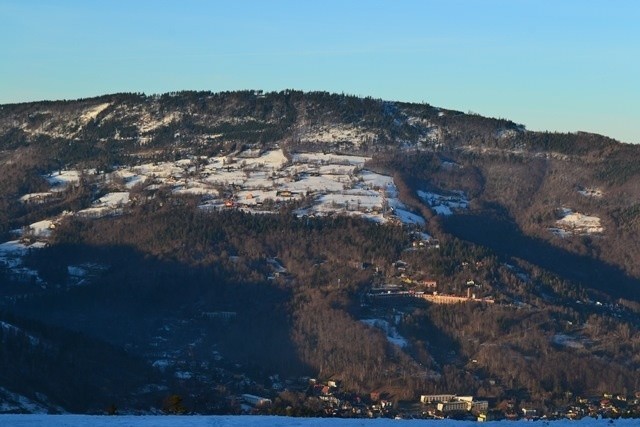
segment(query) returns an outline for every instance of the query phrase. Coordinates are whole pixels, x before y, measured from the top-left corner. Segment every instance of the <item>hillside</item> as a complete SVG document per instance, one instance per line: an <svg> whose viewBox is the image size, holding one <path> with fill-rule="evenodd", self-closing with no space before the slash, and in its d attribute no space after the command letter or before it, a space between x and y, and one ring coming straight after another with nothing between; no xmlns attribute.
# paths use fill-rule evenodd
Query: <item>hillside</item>
<svg viewBox="0 0 640 427"><path fill-rule="evenodd" d="M640 202L640 148L593 134L532 133L517 123L428 106L327 93L290 91L275 93L252 91L222 93L182 92L161 95L119 94L72 101L54 101L0 106L0 337L3 362L0 366L0 408L12 411L100 412L112 405L131 411L153 412L167 409L167 397L180 396L188 410L204 413L236 413L241 408L233 398L247 392L272 398L274 414L293 406L301 414L325 414L333 399L317 397L307 380L340 380L342 393L380 393L393 403L416 402L422 393L448 393L480 396L505 413L528 405L547 413L570 404L574 396L597 396L607 392L631 395L640 389ZM79 372L97 372L83 377L83 396L74 396L38 365L64 373L69 363ZM26 373L30 381L17 381L16 372Z"/></svg>

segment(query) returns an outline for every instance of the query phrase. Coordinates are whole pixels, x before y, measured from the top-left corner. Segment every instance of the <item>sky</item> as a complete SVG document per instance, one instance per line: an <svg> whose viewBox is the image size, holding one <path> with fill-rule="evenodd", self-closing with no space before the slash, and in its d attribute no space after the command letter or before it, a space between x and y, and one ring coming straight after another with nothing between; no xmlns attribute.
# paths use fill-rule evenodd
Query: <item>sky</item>
<svg viewBox="0 0 640 427"><path fill-rule="evenodd" d="M162 93L181 90L218 91L252 89L275 91L286 89L319 90L409 102L426 102L435 106L513 120L532 130L597 132L628 143L640 143L640 0L265 0L109 0L0 0L0 104L50 99L74 99L118 92Z"/></svg>

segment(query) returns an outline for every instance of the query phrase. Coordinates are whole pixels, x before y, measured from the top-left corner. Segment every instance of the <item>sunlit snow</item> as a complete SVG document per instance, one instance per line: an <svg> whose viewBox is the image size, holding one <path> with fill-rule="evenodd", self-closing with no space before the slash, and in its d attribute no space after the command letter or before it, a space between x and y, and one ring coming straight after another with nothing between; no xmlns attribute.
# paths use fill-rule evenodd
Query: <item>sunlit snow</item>
<svg viewBox="0 0 640 427"><path fill-rule="evenodd" d="M52 191L61 191L65 189L69 184L78 182L80 178L80 172L75 170L61 170L54 173L46 177L47 180L52 187Z"/></svg>
<svg viewBox="0 0 640 427"><path fill-rule="evenodd" d="M567 208L563 208L560 210L562 218L556 221L556 227L548 229L554 234L561 237L566 237L573 234L582 235L595 234L602 233L604 230L599 217L586 215L581 213L575 212Z"/></svg>
<svg viewBox="0 0 640 427"><path fill-rule="evenodd" d="M103 103L88 109L80 116L81 120L86 123L87 122L91 120L96 118L99 114L111 105L110 103Z"/></svg>

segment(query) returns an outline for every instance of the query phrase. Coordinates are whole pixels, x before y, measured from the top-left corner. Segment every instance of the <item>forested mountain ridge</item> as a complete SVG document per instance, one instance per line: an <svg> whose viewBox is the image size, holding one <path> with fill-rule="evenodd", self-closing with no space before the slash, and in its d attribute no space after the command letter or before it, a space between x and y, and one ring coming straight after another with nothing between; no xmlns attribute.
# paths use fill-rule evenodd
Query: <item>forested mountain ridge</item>
<svg viewBox="0 0 640 427"><path fill-rule="evenodd" d="M378 389L396 401L414 400L421 392L475 394L498 401L513 399L545 409L561 404L567 392L595 395L607 391L630 393L639 389L640 303L640 149L599 135L532 132L515 123L430 106L327 93L281 92L180 92L161 95L118 94L73 101L52 101L0 106L0 234L0 275L2 303L0 338L22 354L14 363L34 375L28 386L17 383L9 363L0 368L0 386L55 410L95 411L114 403L129 410L160 408L166 395L181 394L189 408L201 412L234 412L227 397L244 392L262 394L315 411L320 405L294 396L299 376L342 379L345 389L363 394ZM119 387L87 379L86 390L100 389L97 399L76 398L27 367L46 357L40 349L30 349L28 334L52 336L52 341L85 340L106 348L124 372L146 362L150 371ZM454 305L440 305L432 292L466 300ZM78 367L91 370L90 353L77 355Z"/></svg>

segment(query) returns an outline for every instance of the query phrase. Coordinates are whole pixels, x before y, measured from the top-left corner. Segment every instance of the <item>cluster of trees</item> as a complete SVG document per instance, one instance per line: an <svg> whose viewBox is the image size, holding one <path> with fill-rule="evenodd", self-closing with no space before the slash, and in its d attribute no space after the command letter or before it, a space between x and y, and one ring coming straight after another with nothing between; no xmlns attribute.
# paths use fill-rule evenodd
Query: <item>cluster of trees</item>
<svg viewBox="0 0 640 427"><path fill-rule="evenodd" d="M29 398L54 412L62 410L81 412L103 412L110 403L122 407L150 407L160 397L135 393L144 386L160 380L156 372L141 358L127 353L122 349L84 335L19 317L3 311L0 315L0 382L4 388Z"/></svg>

